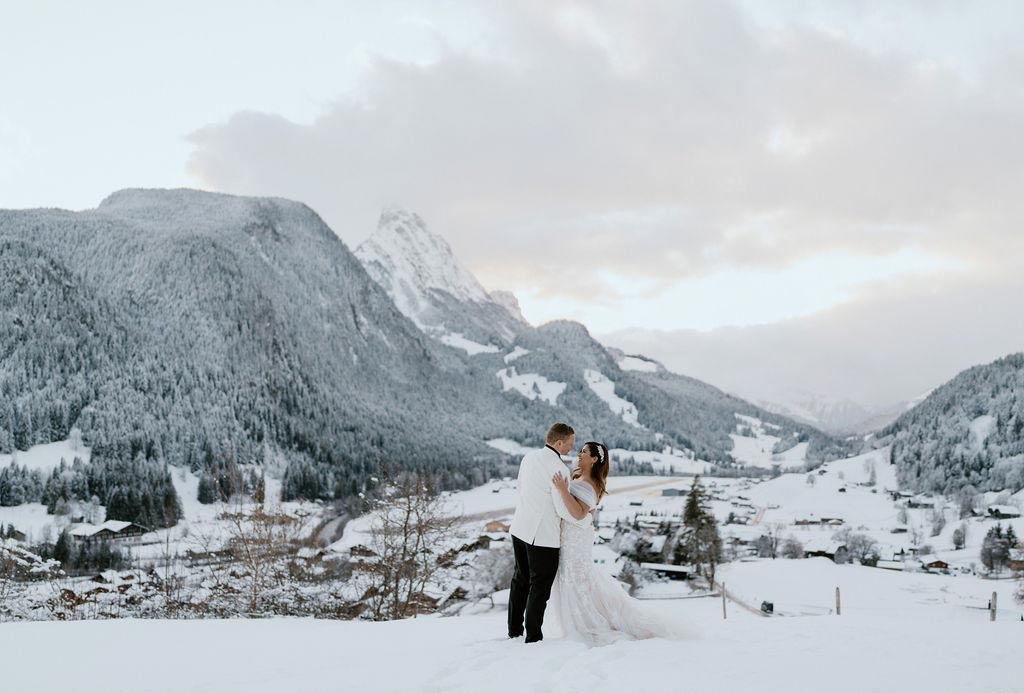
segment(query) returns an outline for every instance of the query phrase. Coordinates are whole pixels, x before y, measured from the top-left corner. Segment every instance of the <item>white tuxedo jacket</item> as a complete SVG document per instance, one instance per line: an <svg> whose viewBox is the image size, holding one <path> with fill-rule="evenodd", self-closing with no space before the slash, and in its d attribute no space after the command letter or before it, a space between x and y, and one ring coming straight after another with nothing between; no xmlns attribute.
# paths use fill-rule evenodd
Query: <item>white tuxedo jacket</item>
<svg viewBox="0 0 1024 693"><path fill-rule="evenodd" d="M520 464L517 483L518 495L515 512L509 530L512 535L529 544L545 547L560 548L560 518L573 519L551 479L557 472L568 477L568 471L557 452L551 448L545 447L526 454Z"/></svg>

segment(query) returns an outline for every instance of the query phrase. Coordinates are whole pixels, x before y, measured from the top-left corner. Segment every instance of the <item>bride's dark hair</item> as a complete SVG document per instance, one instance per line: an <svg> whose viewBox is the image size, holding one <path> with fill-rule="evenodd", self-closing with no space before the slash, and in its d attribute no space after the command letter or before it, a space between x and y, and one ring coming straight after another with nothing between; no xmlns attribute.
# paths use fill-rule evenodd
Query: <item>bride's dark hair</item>
<svg viewBox="0 0 1024 693"><path fill-rule="evenodd" d="M584 446L590 456L597 458L590 471L590 480L594 486L598 496L598 501L606 493L606 480L608 476L610 463L610 459L607 447L603 444L592 441L588 441Z"/></svg>

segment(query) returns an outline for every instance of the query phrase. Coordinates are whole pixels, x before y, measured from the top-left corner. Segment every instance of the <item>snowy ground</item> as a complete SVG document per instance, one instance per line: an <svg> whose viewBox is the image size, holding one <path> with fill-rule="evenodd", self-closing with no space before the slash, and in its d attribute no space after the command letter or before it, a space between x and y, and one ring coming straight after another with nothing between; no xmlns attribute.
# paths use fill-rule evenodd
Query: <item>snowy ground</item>
<svg viewBox="0 0 1024 693"><path fill-rule="evenodd" d="M484 345L466 338L460 333L451 333L440 336L439 340L446 345L466 351L470 356L482 353L496 353L501 350L493 344Z"/></svg>
<svg viewBox="0 0 1024 693"><path fill-rule="evenodd" d="M849 564L838 565L826 558L795 559L763 559L735 562L723 565L717 576L731 595L756 608L764 601L772 602L777 616L803 616L829 614L835 611L835 588L840 587L842 614L872 619L883 613L895 617L939 623L973 622L988 619L987 604L993 592L997 593L997 604L1004 619L1019 621L1024 609L1012 599L1017 583L1012 580L984 580L968 575L894 571Z"/></svg>
<svg viewBox="0 0 1024 693"><path fill-rule="evenodd" d="M91 455L90 449L82 445L81 441L64 440L46 444L36 445L25 451L19 451L9 454L0 454L0 467L7 467L14 461L20 466L34 470L38 469L46 473L58 466L62 458L69 466L77 456L85 462L89 462Z"/></svg>
<svg viewBox="0 0 1024 693"><path fill-rule="evenodd" d="M891 571L814 559L743 560L721 565L718 576L733 597L723 621L720 599L695 597L686 583L654 582L638 594L664 610L694 620L705 631L702 640L633 642L592 649L559 639L553 629L543 644L527 646L504 639L504 615L500 592L493 610L487 602L466 608L460 617L429 617L394 623L345 622L280 619L257 621L120 621L0 624L0 652L17 653L24 666L3 666L3 690L148 691L416 690L429 691L577 690L710 691L1024 691L1013 649L1024 633L1021 606L1013 601L1014 580L984 580L974 575ZM729 513L748 516L750 525L721 525L723 537L755 538L774 526L804 542L831 537L837 527L795 527L794 520L841 516L849 529L869 534L892 547L910 547L909 534L892 534L900 511L886 490L897 487L886 449L826 464L807 484L807 474L785 474L770 480L703 478L713 511L721 523ZM647 516L655 519L683 511L685 496L663 496L665 490L690 488L690 477L611 477L601 511L601 525ZM138 555L157 558L167 536L183 548L225 528L215 515L231 507L196 502L196 477L184 470L174 470L174 481L184 506L186 521L132 548ZM509 478L446 496L454 511L466 517L456 542L478 537L489 520L510 518L516 497L515 482ZM951 533L960 523L950 506L947 527L936 537L927 536L928 510L909 509L908 524L922 529L922 541L933 545L935 554L957 568L977 563L981 540L993 520L969 519L967 548L953 552ZM0 509L0 520L17 515L21 524L42 525L55 519L39 505ZM366 518L355 519L334 548L343 551L366 538ZM747 611L740 603L757 608L763 599L774 603L776 616L767 619ZM985 608L993 590L998 594L999 615L992 624ZM594 549L611 566L616 554L604 544ZM268 478L267 498L279 498L279 483ZM842 616L834 615L836 586L842 594ZM1024 520L1009 523L1024 537ZM867 486L873 464L877 484ZM110 662L111 647L117 647L116 666ZM514 441L491 441L510 449ZM61 666L48 666L56 652ZM1020 503L1022 493L1007 502Z"/></svg>
<svg viewBox="0 0 1024 693"><path fill-rule="evenodd" d="M761 618L729 605L728 619L722 620L720 600L709 598L658 602L665 609L698 623L705 632L701 640L676 642L659 640L620 643L597 649L549 636L543 643L528 645L504 638L505 619L502 605L487 613L448 618L428 617L392 623L347 622L282 619L255 621L120 621L0 623L0 652L17 653L21 666L4 667L4 691L190 691L268 693L310 690L433 691L750 691L829 691L833 693L906 690L1011 692L1024 690L1013 646L1024 632L1024 623L1004 617L991 624L985 612L964 610L961 618L905 618L900 613L881 611L805 618ZM110 659L111 646L117 648L116 664ZM57 651L61 666L50 666Z"/></svg>
<svg viewBox="0 0 1024 693"><path fill-rule="evenodd" d="M805 462L808 443L799 443L778 454L773 453L774 446L780 441L779 437L773 434L777 427L753 417L736 414L737 421L745 431L749 430L754 435L742 435L735 433L730 435L734 445L730 454L737 460L751 467L769 468L777 464L784 468L801 466Z"/></svg>

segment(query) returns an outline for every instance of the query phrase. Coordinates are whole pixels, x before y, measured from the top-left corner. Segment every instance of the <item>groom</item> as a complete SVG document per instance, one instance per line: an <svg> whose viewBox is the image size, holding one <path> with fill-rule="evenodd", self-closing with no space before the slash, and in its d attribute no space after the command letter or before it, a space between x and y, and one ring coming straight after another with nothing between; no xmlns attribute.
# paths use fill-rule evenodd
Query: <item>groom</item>
<svg viewBox="0 0 1024 693"><path fill-rule="evenodd" d="M575 436L573 428L563 423L554 423L546 434L546 447L527 453L521 461L518 476L518 497L514 516L510 528L514 550L515 564L509 599L508 616L508 634L511 639L523 635L525 614L525 643L537 642L543 639L542 628L544 614L558 566L560 539L560 517L572 519L552 481L554 474L568 475L561 457L573 451Z"/></svg>

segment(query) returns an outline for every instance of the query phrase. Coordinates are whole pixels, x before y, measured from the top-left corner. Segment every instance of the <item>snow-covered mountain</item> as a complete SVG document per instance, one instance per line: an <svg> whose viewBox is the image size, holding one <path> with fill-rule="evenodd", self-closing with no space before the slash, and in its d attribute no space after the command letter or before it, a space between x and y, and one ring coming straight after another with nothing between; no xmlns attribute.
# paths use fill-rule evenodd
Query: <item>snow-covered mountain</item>
<svg viewBox="0 0 1024 693"><path fill-rule="evenodd" d="M810 427L771 413L706 384L668 372L663 366L642 356L628 355L598 343L583 324L561 319L535 329L522 320L517 301L507 292L486 293L472 274L461 266L448 244L416 214L393 208L384 211L377 232L359 247L356 255L399 307L429 335L467 354L479 368L483 379L492 383L495 373L504 393L518 393L535 410L546 405L560 411L582 431L598 433L610 446L632 449L661 449L662 443L683 447L706 461L732 463L733 435L737 428L737 414L772 423L803 441L812 441L812 458L837 454L832 440Z"/></svg>
<svg viewBox="0 0 1024 693"><path fill-rule="evenodd" d="M243 481L238 466L269 461L285 473L285 495L319 499L355 495L377 461L410 461L447 470L445 484L463 485L485 474L487 460L502 460L483 440L516 434L537 425L503 397L496 381L484 383L460 354L429 338L406 318L330 228L309 207L283 199L238 197L190 190L124 190L111 195L96 209L76 213L53 209L0 211L0 317L15 329L0 330L1 386L12 395L0 403L0 453L64 439L76 425L93 451L93 468L106 459L130 466L135 458L190 467L229 494Z"/></svg>
<svg viewBox="0 0 1024 693"><path fill-rule="evenodd" d="M757 399L758 404L771 411L785 415L810 424L837 435L867 432L861 429L872 421L882 420L882 424L870 430L875 430L894 420L903 410L894 411L889 419L884 418L891 408L880 410L873 410L847 398L831 398L827 396L813 393L801 392L776 400Z"/></svg>
<svg viewBox="0 0 1024 693"><path fill-rule="evenodd" d="M981 491L1010 489L1015 491L1024 487L1024 353L1018 353L964 371L934 391L881 432L878 437L892 442L892 460L896 466L900 484L914 490L950 494L968 487Z"/></svg>
<svg viewBox="0 0 1024 693"><path fill-rule="evenodd" d="M627 451L683 450L709 462L731 464L738 414L770 424L781 442L809 441L809 455L818 459L838 454L828 437L696 381L669 373L652 361L607 350L579 323L561 320L535 329L508 311L515 307L507 296L491 297L456 261L449 247L413 215L390 210L361 256L376 278L315 213L303 204L281 199L240 197L189 190L125 190L110 195L95 211L0 210L0 321L12 328L0 331L0 389L13 395L0 400L0 454L67 439L73 426L80 429L92 461L57 491L86 499L96 494L105 505L126 496L137 508L164 507L159 524L174 523L176 503L167 464L191 468L208 498L252 490L258 464L281 474L284 498L354 498L382 463L436 470L443 488L480 484L509 460L490 440L510 440L519 445L538 445L551 421L569 421L584 436ZM126 510L118 519L139 520L145 517ZM163 486L163 503L146 500Z"/></svg>
<svg viewBox="0 0 1024 693"><path fill-rule="evenodd" d="M384 288L400 311L432 336L456 335L485 345L495 341L507 343L514 339L516 333L526 325L514 296L508 292L488 293L471 273L461 266L445 239L429 229L420 216L396 207L389 207L382 212L376 232L354 251L372 278Z"/></svg>

